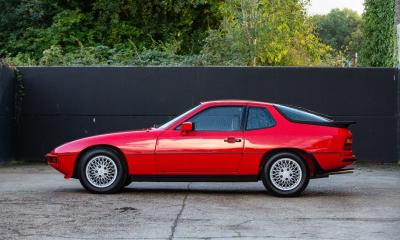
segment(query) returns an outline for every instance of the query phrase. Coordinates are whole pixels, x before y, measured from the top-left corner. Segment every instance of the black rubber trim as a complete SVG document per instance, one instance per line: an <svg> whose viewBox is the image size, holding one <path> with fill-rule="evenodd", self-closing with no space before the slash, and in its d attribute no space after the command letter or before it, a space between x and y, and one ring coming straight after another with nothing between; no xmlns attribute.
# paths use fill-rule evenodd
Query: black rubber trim
<svg viewBox="0 0 400 240"><path fill-rule="evenodd" d="M351 158L345 158L341 161L345 162L352 163L358 160L356 159L358 158L353 157Z"/></svg>
<svg viewBox="0 0 400 240"><path fill-rule="evenodd" d="M130 175L129 177L131 181L152 182L256 182L260 179L258 175Z"/></svg>
<svg viewBox="0 0 400 240"><path fill-rule="evenodd" d="M243 121L241 123L241 130L244 131L245 131L247 124L248 118L249 106L246 105L242 116Z"/></svg>
<svg viewBox="0 0 400 240"><path fill-rule="evenodd" d="M322 173L316 175L311 178L312 179L322 178L326 178L330 176L331 175L339 174L337 172L349 170L354 170L354 168L350 168L342 167L343 168L333 169L335 170L326 171Z"/></svg>
<svg viewBox="0 0 400 240"><path fill-rule="evenodd" d="M311 179L324 177L326 176L324 176L326 172L322 169L318 162L315 158L311 153L307 153L308 157L310 158L313 163L315 171L315 172L314 176L309 177L311 178Z"/></svg>

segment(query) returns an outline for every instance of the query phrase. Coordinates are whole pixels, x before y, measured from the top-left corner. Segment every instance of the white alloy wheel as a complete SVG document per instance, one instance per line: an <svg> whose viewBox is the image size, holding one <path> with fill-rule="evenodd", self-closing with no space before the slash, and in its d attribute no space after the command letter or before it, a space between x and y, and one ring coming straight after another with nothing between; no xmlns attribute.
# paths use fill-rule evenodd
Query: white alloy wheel
<svg viewBox="0 0 400 240"><path fill-rule="evenodd" d="M87 163L85 173L86 173L86 177L90 184L98 188L105 188L113 184L117 178L118 172L117 167L113 159L107 156L103 155L97 155L90 159Z"/></svg>
<svg viewBox="0 0 400 240"><path fill-rule="evenodd" d="M288 191L292 190L297 187L300 183L302 179L302 170L300 166L294 159L288 158L281 158L275 162L271 167L269 173L269 177L273 186L280 190L284 191Z"/></svg>

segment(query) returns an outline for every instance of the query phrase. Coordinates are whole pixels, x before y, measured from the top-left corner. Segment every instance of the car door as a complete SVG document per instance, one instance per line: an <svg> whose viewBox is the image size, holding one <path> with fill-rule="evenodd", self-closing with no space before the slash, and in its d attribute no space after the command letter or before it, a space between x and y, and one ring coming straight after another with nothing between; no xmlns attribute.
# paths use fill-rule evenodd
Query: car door
<svg viewBox="0 0 400 240"><path fill-rule="evenodd" d="M242 128L245 108L244 106L217 106L204 109L186 121L192 122L194 127L192 131L185 133L181 132L180 127L166 131L159 136L156 147L156 161L159 172L180 174L201 173L206 174L229 173L233 173L237 172L241 161L244 143Z"/></svg>

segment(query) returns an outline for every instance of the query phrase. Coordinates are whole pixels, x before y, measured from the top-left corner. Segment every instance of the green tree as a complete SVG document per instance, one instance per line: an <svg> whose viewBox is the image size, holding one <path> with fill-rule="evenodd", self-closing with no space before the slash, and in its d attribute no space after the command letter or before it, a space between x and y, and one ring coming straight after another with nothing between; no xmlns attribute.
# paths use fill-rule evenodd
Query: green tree
<svg viewBox="0 0 400 240"><path fill-rule="evenodd" d="M305 7L308 1L290 0L283 1L277 0L230 0L219 6L223 17L219 30L210 30L202 54L206 64L227 65L247 65L251 66L264 65L310 65L321 64L328 55L330 48L320 42L318 38L313 34L314 30L306 14Z"/></svg>
<svg viewBox="0 0 400 240"><path fill-rule="evenodd" d="M349 44L351 40L351 36L353 32L357 31L360 27L361 23L361 16L356 12L352 10L348 9L333 9L326 15L316 15L312 17L313 22L315 26L315 30L321 41L331 46L338 51L344 51Z"/></svg>
<svg viewBox="0 0 400 240"><path fill-rule="evenodd" d="M114 64L153 65L307 65L334 64L335 52L328 46L322 43L314 33L314 29L304 9L309 0L229 0L225 1L211 0L95 0L91 1L71 0L0 0L0 58L6 58L6 62L18 65L93 65Z"/></svg>
<svg viewBox="0 0 400 240"><path fill-rule="evenodd" d="M352 10L348 9L333 9L326 15L318 15L312 16L312 20L314 24L316 33L322 42L330 46L337 51L343 54L349 60L355 57L356 53L359 53L362 40L362 33L360 29L362 23L362 19L360 15L356 12Z"/></svg>
<svg viewBox="0 0 400 240"><path fill-rule="evenodd" d="M19 55L20 60L25 59L38 60L41 55L41 51L50 46L44 46L40 49L34 49L38 34L42 30L51 25L52 19L55 14L60 11L59 6L54 1L34 0L29 1L15 0L0 0L0 57L10 56L15 56Z"/></svg>
<svg viewBox="0 0 400 240"><path fill-rule="evenodd" d="M365 0L364 4L365 8L363 17L364 23L362 29L364 39L361 50L360 61L364 66L381 67L393 67L395 64L395 27L394 23L395 9L395 4L394 0Z"/></svg>
<svg viewBox="0 0 400 240"><path fill-rule="evenodd" d="M181 0L177 1L163 0L96 0L92 1L70 0L0 0L0 57L14 57L19 56L19 60L30 59L38 62L44 55L54 51L59 48L63 54L67 54L82 50L87 47L92 49L98 46L104 46L110 49L132 49L132 41L139 52L147 50L156 44L175 42L180 42L176 53L185 55L199 53L208 29L216 28L219 23L218 7L217 0Z"/></svg>

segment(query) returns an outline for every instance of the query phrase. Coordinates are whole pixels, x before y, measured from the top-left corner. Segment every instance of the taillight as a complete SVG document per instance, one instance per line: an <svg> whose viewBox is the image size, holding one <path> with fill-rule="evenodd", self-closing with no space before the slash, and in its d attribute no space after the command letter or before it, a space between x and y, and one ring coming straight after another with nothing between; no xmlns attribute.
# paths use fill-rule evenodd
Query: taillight
<svg viewBox="0 0 400 240"><path fill-rule="evenodd" d="M345 139L345 141L343 149L346 150L351 150L352 148L352 139L353 138L349 137Z"/></svg>

